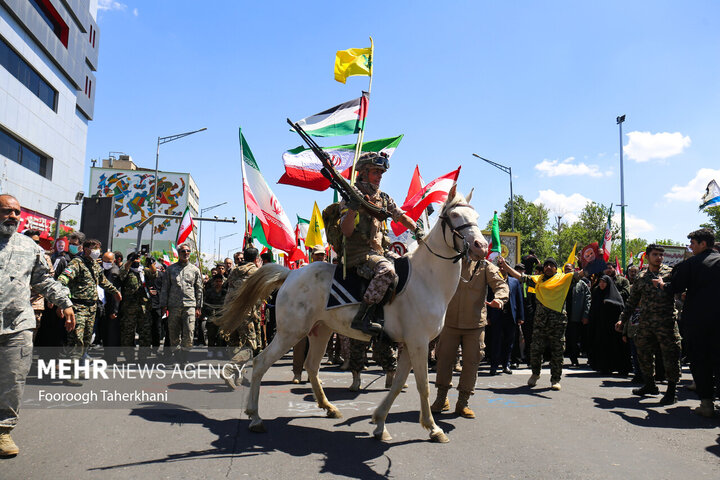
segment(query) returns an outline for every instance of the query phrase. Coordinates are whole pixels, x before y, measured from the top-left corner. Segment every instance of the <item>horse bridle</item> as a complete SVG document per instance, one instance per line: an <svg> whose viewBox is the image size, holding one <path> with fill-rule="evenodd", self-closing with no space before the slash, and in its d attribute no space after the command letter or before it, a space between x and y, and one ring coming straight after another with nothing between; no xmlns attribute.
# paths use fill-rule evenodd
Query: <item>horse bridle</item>
<svg viewBox="0 0 720 480"><path fill-rule="evenodd" d="M433 255L441 259L452 260L454 264L464 257L469 257L469 244L464 235L460 233L460 231L478 225L475 223L468 223L455 227L453 225L446 213L450 208L461 207L468 207L474 210L474 207L466 203L457 203L446 209L440 214L439 219L440 219L443 233L443 238L447 246L448 243L446 237L446 228L448 228L452 234L452 249L457 252L457 255L448 257L438 254L431 249L427 242L423 241L422 242ZM459 239L463 242L463 246L461 250L456 247L456 240Z"/></svg>

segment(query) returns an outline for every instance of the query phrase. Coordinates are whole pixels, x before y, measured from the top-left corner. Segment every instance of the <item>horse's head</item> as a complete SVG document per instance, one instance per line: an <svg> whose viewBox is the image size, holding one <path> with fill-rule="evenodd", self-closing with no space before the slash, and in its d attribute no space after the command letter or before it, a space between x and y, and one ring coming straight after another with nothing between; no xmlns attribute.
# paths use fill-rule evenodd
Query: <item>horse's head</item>
<svg viewBox="0 0 720 480"><path fill-rule="evenodd" d="M449 193L439 218L444 222L443 229L443 234L446 227L452 234L452 240L448 237L447 239L448 245L460 253L466 250L472 260L477 260L483 258L487 255L488 244L477 224L478 214L469 203L472 197L472 190L466 199L453 185Z"/></svg>

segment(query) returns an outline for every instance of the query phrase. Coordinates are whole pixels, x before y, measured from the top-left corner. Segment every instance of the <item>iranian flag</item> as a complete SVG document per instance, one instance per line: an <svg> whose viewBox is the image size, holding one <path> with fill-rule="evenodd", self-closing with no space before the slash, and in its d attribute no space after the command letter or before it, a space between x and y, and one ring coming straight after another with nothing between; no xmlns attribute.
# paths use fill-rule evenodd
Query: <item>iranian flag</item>
<svg viewBox="0 0 720 480"><path fill-rule="evenodd" d="M301 240L304 242L308 232L309 226L310 221L297 215L296 236L297 241Z"/></svg>
<svg viewBox="0 0 720 480"><path fill-rule="evenodd" d="M310 149L301 146L283 153L285 172L277 183L297 186L318 191L324 191L330 186L330 182L320 172L323 167L320 161ZM336 170L349 178L355 155L355 144L348 144L322 149L329 154ZM362 143L362 152L371 152L386 153L390 158L404 136L399 136Z"/></svg>
<svg viewBox="0 0 720 480"><path fill-rule="evenodd" d="M297 124L309 135L317 137L328 137L355 134L358 134L364 127L368 106L368 94L364 91L362 96L356 99L338 105L319 113L298 121Z"/></svg>
<svg viewBox="0 0 720 480"><path fill-rule="evenodd" d="M461 166L458 169L435 179L429 183L410 198L405 201L401 208L407 215L416 222L426 207L432 203L442 203L447 199L448 193L452 186L456 184L460 172ZM396 222L391 222L391 227L395 235L399 237L407 228Z"/></svg>
<svg viewBox="0 0 720 480"><path fill-rule="evenodd" d="M261 173L252 153L240 129L239 134L241 152L244 200L248 210L253 213L261 224L268 244L285 252L290 252L296 247L293 229L287 216L279 201L270 189Z"/></svg>
<svg viewBox="0 0 720 480"><path fill-rule="evenodd" d="M194 227L194 223L192 217L190 213L189 207L186 207L185 211L183 215L179 226L176 243L179 245L185 242L186 240L192 232Z"/></svg>

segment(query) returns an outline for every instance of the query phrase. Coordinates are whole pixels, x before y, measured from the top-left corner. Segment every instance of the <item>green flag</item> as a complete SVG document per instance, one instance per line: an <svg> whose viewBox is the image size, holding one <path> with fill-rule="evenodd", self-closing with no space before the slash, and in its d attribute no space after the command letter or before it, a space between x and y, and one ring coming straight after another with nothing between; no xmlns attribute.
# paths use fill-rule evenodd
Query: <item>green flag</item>
<svg viewBox="0 0 720 480"><path fill-rule="evenodd" d="M491 245L490 252L494 252L501 253L501 245L500 236L499 223L497 213L495 210L492 223L491 236Z"/></svg>

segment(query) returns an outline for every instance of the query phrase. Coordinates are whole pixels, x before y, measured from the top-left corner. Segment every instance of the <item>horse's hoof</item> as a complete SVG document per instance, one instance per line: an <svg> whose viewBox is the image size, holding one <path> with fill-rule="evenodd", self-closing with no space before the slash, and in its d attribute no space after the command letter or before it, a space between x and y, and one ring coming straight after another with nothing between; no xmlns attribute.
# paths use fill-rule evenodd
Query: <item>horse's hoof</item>
<svg viewBox="0 0 720 480"><path fill-rule="evenodd" d="M253 425L252 423L249 427L249 430L254 433L266 433L267 431L263 423L261 422Z"/></svg>
<svg viewBox="0 0 720 480"><path fill-rule="evenodd" d="M441 431L440 433L430 435L430 441L434 443L448 443L449 439L445 433Z"/></svg>
<svg viewBox="0 0 720 480"><path fill-rule="evenodd" d="M392 440L392 436L386 431L388 430L384 430L384 431L380 433L376 433L373 435L376 440L383 442L388 442Z"/></svg>
<svg viewBox="0 0 720 480"><path fill-rule="evenodd" d="M333 418L337 419L342 418L342 414L339 410L335 409L336 410L327 410L326 414L327 418Z"/></svg>

